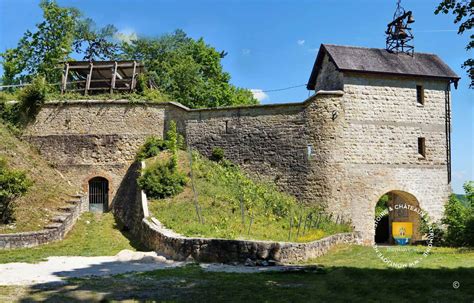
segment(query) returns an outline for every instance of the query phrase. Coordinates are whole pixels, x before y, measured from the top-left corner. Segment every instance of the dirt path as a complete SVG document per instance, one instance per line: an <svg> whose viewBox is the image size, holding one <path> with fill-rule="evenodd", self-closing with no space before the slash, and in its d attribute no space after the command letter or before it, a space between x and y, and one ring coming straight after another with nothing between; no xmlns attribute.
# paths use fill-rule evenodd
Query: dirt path
<svg viewBox="0 0 474 303"><path fill-rule="evenodd" d="M176 262L157 255L155 252L134 252L129 250L125 250L114 256L88 257L50 257L45 261L38 263L14 263L0 264L0 285L31 285L45 283L66 283L66 279L71 278L77 278L89 276L102 276L120 274L130 272L142 272L184 266L189 262ZM212 264L200 264L204 271L223 272L246 273L254 273L268 271L281 271L294 269L297 267L291 266L281 266L261 267L238 265Z"/></svg>
<svg viewBox="0 0 474 303"><path fill-rule="evenodd" d="M0 285L28 285L51 282L64 282L64 279L89 276L99 276L119 274L129 272L141 272L173 267L181 266L185 263L167 260L153 252L147 253L124 250L115 256L93 257L50 257L45 261L36 264L28 263L14 263L0 264Z"/></svg>

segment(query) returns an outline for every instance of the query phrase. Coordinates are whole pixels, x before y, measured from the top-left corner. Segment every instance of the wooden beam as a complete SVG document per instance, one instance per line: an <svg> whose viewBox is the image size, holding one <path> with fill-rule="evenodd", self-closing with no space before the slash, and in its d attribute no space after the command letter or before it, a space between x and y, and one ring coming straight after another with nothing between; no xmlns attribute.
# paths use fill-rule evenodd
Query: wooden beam
<svg viewBox="0 0 474 303"><path fill-rule="evenodd" d="M88 93L88 91L90 87L90 83L92 75L93 68L93 64L91 61L90 65L89 72L87 76L86 85L84 94L87 95Z"/></svg>
<svg viewBox="0 0 474 303"><path fill-rule="evenodd" d="M66 62L65 65L65 70L63 74L62 75L62 81L61 90L61 94L64 94L67 88L67 82L69 70L69 63Z"/></svg>
<svg viewBox="0 0 474 303"><path fill-rule="evenodd" d="M111 82L110 93L112 94L114 89L115 89L116 78L117 72L117 68L118 64L116 61L114 64L114 69Z"/></svg>
<svg viewBox="0 0 474 303"><path fill-rule="evenodd" d="M136 81L136 69L137 65L136 61L133 61L133 69L131 82L130 91L131 92L135 89Z"/></svg>

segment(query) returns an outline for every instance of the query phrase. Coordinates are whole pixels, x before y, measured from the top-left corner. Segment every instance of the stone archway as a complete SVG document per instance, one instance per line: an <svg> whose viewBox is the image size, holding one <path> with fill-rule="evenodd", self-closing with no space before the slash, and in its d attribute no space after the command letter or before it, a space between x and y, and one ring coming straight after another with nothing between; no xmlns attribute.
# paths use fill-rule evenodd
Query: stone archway
<svg viewBox="0 0 474 303"><path fill-rule="evenodd" d="M379 202L376 206L387 209L387 213L386 216L378 216L377 222L375 229L375 233L374 242L381 244L396 244L392 235L392 230L395 222L411 222L413 227L413 233L410 242L412 244L420 240L422 236L419 230L421 222L421 218L419 214L416 210L421 210L419 202L414 195L403 191L393 190L386 193L379 198ZM386 203L381 203L383 201Z"/></svg>

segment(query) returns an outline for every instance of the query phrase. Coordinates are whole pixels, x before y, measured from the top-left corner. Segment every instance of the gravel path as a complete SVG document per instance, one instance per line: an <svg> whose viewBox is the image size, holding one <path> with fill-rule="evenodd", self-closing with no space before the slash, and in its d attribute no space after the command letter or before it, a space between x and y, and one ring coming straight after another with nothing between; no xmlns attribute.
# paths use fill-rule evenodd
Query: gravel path
<svg viewBox="0 0 474 303"><path fill-rule="evenodd" d="M153 252L144 253L125 250L115 256L93 257L50 257L45 261L36 264L26 263L14 263L0 264L0 285L29 285L42 283L55 282L64 283L67 278L91 276L99 276L119 274L129 272L141 272L173 267L181 266L186 263L167 260Z"/></svg>
<svg viewBox="0 0 474 303"><path fill-rule="evenodd" d="M115 256L87 257L78 257L74 256L60 257L48 257L47 260L39 263L14 263L0 264L0 285L31 285L45 283L66 283L65 279L72 278L77 278L89 276L102 276L120 274L130 272L142 272L184 266L189 262L179 262L170 260L158 255L154 252L135 252L128 250L124 250ZM309 267L289 266L270 266L266 267L258 266L230 265L213 263L209 264L199 264L204 271L215 272L242 273L254 273L272 271L284 271L305 270Z"/></svg>

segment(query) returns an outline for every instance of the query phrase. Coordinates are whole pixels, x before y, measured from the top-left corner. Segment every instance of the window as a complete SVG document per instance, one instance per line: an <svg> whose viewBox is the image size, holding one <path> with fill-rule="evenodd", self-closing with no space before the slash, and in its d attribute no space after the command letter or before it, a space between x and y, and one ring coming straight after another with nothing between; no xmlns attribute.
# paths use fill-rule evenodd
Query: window
<svg viewBox="0 0 474 303"><path fill-rule="evenodd" d="M419 155L423 157L424 159L426 156L425 139L424 137L419 137L418 140L418 151Z"/></svg>
<svg viewBox="0 0 474 303"><path fill-rule="evenodd" d="M424 105L424 89L422 85L418 85L416 86L417 100L417 104L422 105Z"/></svg>

